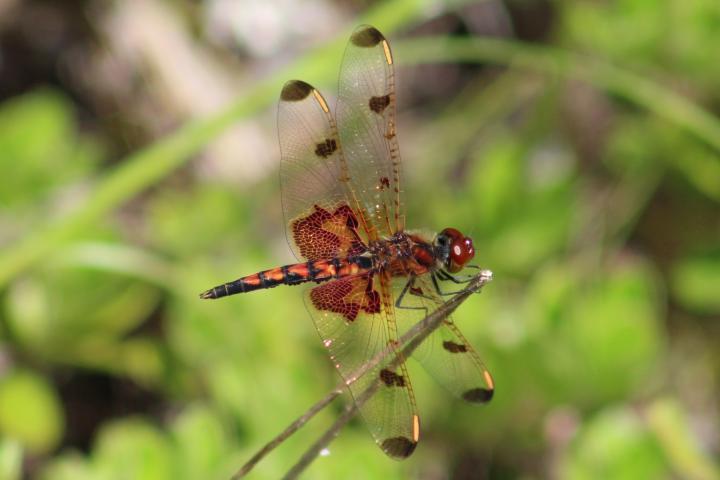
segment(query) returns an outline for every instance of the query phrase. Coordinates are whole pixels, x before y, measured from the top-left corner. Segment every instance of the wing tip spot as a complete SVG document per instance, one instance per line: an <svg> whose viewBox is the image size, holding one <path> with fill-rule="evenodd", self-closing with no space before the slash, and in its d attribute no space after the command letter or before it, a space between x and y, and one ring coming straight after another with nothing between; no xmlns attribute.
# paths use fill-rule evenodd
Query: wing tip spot
<svg viewBox="0 0 720 480"><path fill-rule="evenodd" d="M373 27L368 25L365 25L358 28L351 36L351 41L355 46L368 48L376 46L381 42L385 41L385 38L380 31Z"/></svg>
<svg viewBox="0 0 720 480"><path fill-rule="evenodd" d="M488 403L493 397L494 393L494 389L479 388L476 388L465 391L462 395L462 398L466 401L473 403Z"/></svg>
<svg viewBox="0 0 720 480"><path fill-rule="evenodd" d="M398 436L389 438L381 442L381 447L386 454L391 457L397 459L404 459L410 456L414 451L417 445L417 442L403 436Z"/></svg>
<svg viewBox="0 0 720 480"><path fill-rule="evenodd" d="M281 100L293 102L302 100L308 97L315 89L309 84L300 80L291 80L286 82L281 91Z"/></svg>

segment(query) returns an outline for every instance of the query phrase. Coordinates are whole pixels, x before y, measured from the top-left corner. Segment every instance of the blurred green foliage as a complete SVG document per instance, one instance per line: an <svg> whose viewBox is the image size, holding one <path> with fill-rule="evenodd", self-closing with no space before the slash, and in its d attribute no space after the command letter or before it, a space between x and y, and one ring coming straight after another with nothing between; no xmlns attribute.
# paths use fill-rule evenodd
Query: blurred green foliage
<svg viewBox="0 0 720 480"><path fill-rule="evenodd" d="M80 137L76 132L76 124L71 101L60 92L50 89L38 89L32 93L11 99L0 106L0 151L4 152L0 160L0 167L4 173L0 185L0 203L5 207L21 208L47 199L54 189L80 180L91 172L101 153L96 142L86 136Z"/></svg>
<svg viewBox="0 0 720 480"><path fill-rule="evenodd" d="M61 412L56 394L44 378L29 372L16 371L4 377L0 383L0 429L10 437L21 441L27 449L37 452L44 452L55 446L60 439L62 428Z"/></svg>
<svg viewBox="0 0 720 480"><path fill-rule="evenodd" d="M518 41L505 43L538 63L505 61L511 68L419 111L423 144L405 159L409 227L456 227L474 236L479 264L494 271L496 280L458 310L455 318L493 372L498 389L491 405L480 409L455 402L411 364L425 435L415 455L402 464L389 461L375 447L361 422L353 422L312 466L307 478L374 478L478 476L493 478L719 478L718 447L720 276L720 154L707 133L720 124L710 112L719 104L720 69L713 46L720 44L720 4L715 0L621 0L614 2L555 2L556 25L548 42L572 64L548 69L540 52ZM198 302L197 292L226 279L292 260L285 246L276 175L244 189L222 179L195 177L189 182L162 181L224 127L270 106L286 73L256 85L225 113L194 123L110 168L102 163L105 151L100 137L81 127L73 100L61 90L44 86L0 104L0 278L4 280L0 326L0 479L22 479L23 459L39 459L32 472L40 479L228 479L244 460L337 383L296 290L287 288L215 302ZM69 405L64 385L77 374L97 375L131 385L157 403L114 414L98 427L86 452L67 444L69 416L92 417L103 405ZM676 88L688 94L677 103L659 101L656 110L599 74L593 88L578 85L585 57L598 59L674 95ZM335 404L256 467L257 478L278 478L339 413ZM322 85L332 85L338 58L335 46L302 57L292 75ZM364 15L388 33L417 21L421 7L411 2L387 2ZM694 130L685 110L672 110L679 106L703 112L708 130Z"/></svg>

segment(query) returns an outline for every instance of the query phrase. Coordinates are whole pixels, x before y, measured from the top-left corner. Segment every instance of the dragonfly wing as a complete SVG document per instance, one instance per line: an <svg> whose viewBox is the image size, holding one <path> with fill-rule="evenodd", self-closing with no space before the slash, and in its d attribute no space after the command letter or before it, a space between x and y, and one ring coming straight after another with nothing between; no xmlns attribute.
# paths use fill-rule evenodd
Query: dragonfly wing
<svg viewBox="0 0 720 480"><path fill-rule="evenodd" d="M359 238L357 214L349 208L344 183L342 179L340 142L336 127L328 106L320 92L307 83L297 80L290 80L282 89L278 112L278 128L281 157L280 172L283 210L287 227L286 234L291 248L298 259L324 259L357 253L363 250L364 242Z"/></svg>
<svg viewBox="0 0 720 480"><path fill-rule="evenodd" d="M492 377L476 351L449 316L414 352L413 356L435 380L458 398L473 403L487 403L493 398L494 384ZM403 332L444 303L433 284L429 275L415 277L413 288L408 291L401 301L401 308L396 308L396 316ZM394 290L398 294L404 287L407 280L395 281Z"/></svg>
<svg viewBox="0 0 720 480"><path fill-rule="evenodd" d="M353 199L366 214L370 238L387 235L404 229L404 216L401 194L401 165L396 133L396 102L395 79L392 55L389 44L382 34L373 27L365 25L356 29L347 45L340 70L338 99L336 113L344 155L350 180L350 188Z"/></svg>
<svg viewBox="0 0 720 480"><path fill-rule="evenodd" d="M376 442L388 456L398 459L406 458L415 450L419 437L419 422L411 384L404 361L399 357L394 340L388 329L388 316L392 315L392 310L388 309L382 292L383 288L374 274L343 278L314 287L306 294L306 305L333 364L345 382ZM373 367L368 367L370 361L388 348L391 353Z"/></svg>
<svg viewBox="0 0 720 480"><path fill-rule="evenodd" d="M289 81L282 90L278 119L281 153L281 176L283 205L289 242L297 258L328 259L365 253L368 243L404 228L400 183L400 161L395 130L395 86L392 57L388 43L375 28L364 26L354 32L347 47L340 72L338 106L339 131L324 99L316 89L301 81ZM385 453L394 458L404 458L413 453L419 438L419 422L411 384L398 344L391 281L386 273L371 272L338 279L307 289L305 303L334 365L346 383L373 436ZM369 362L387 350L388 355L371 368Z"/></svg>

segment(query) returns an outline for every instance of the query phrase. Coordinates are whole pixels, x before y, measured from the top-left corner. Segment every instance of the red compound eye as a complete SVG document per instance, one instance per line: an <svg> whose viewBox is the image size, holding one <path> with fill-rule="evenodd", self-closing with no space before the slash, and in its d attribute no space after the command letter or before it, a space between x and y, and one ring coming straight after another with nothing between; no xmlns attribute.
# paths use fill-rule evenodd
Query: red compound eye
<svg viewBox="0 0 720 480"><path fill-rule="evenodd" d="M453 273L459 271L473 258L475 253L472 241L469 237L465 237L461 232L453 228L446 228L440 233L449 239L449 261L448 270Z"/></svg>

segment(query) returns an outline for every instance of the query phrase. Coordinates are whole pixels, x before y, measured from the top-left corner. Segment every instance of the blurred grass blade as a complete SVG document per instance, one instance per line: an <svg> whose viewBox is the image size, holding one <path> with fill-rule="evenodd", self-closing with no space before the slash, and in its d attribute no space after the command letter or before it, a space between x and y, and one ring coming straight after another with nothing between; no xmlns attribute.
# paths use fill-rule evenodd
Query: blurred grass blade
<svg viewBox="0 0 720 480"><path fill-rule="evenodd" d="M88 225L96 221L188 161L192 155L236 121L248 117L273 103L283 81L289 78L303 77L311 81L332 76L336 72L341 47L347 37L344 33L338 39L277 73L271 78L249 89L231 106L211 117L194 121L164 139L126 158L121 165L100 182L81 208L50 226L33 232L0 254L0 287L64 242L80 233ZM720 151L720 121L705 110L679 95L645 78L598 61L553 48L533 46L517 42L490 39L434 37L395 43L401 64L445 62L491 62L581 79L609 92L619 95L693 134ZM420 14L420 3L407 0L384 4L365 16L363 20L376 23L390 32L404 23L398 12ZM381 18L382 12L392 11L391 7L399 9L389 17Z"/></svg>
<svg viewBox="0 0 720 480"><path fill-rule="evenodd" d="M147 251L130 246L110 243L90 242L84 242L73 245L61 251L57 257L54 265L68 267L83 267L122 274L141 279L155 284L161 287L173 287L167 283L177 277L171 264L154 255Z"/></svg>
<svg viewBox="0 0 720 480"><path fill-rule="evenodd" d="M651 112L694 135L720 152L720 120L693 102L653 81L600 60L551 47L539 46L519 42L487 38L432 37L393 43L402 63L465 62L486 62L539 71L563 77L570 77L585 81L603 90L621 97Z"/></svg>
<svg viewBox="0 0 720 480"><path fill-rule="evenodd" d="M680 478L699 480L720 480L720 469L708 457L702 450L693 436L687 425L688 420L685 416L680 406L674 400L667 398L655 402L649 409L647 413L648 424L657 437L665 452L674 467Z"/></svg>
<svg viewBox="0 0 720 480"><path fill-rule="evenodd" d="M274 103L283 83L290 78L303 78L313 83L322 84L322 80L335 78L341 55L352 26L348 26L347 30L339 34L334 41L320 47L275 73L271 78L260 80L255 86L244 91L232 105L214 115L192 121L166 137L122 160L119 166L98 183L81 208L45 228L33 231L14 245L0 253L0 286L7 284L12 278L48 254L64 242L82 232L85 228L190 160L191 156L234 123L249 117ZM389 34L416 20L427 13L427 2L423 0L395 0L381 3L361 16L358 22L374 24ZM470 0L455 1L453 7L458 8Z"/></svg>

